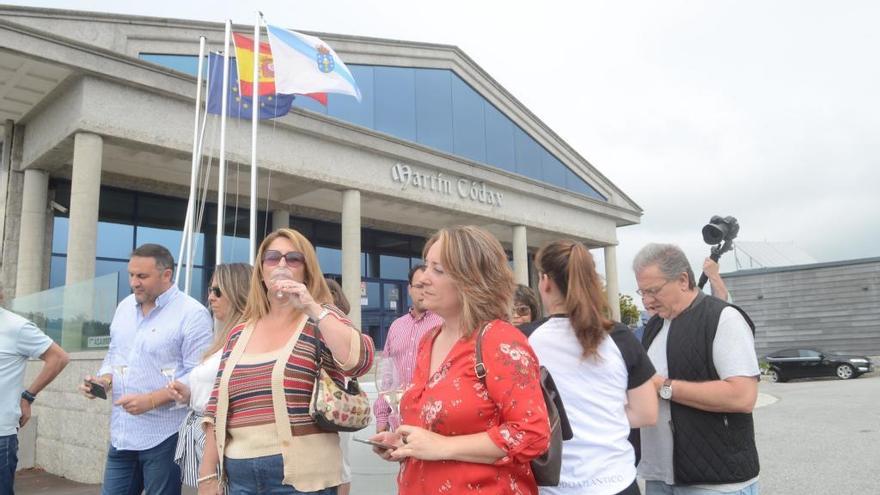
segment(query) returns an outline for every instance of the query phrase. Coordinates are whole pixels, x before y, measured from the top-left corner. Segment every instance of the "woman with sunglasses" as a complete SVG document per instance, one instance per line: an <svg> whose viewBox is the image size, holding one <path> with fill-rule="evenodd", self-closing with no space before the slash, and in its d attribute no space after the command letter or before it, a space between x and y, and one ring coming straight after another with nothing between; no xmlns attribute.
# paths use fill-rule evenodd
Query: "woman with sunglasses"
<svg viewBox="0 0 880 495"><path fill-rule="evenodd" d="M337 433L322 431L309 415L309 405L317 374L318 352L322 352L323 368L340 387L346 376L355 377L367 373L373 361L373 341L355 329L343 313L332 304L332 297L319 266L313 245L303 236L293 229L279 229L266 237L259 247L242 324L233 329L224 347L217 376L205 414L206 448L198 479L199 494L219 493L221 479L226 481L228 494L310 494L331 495L342 482L341 452Z"/></svg>
<svg viewBox="0 0 880 495"><path fill-rule="evenodd" d="M591 254L581 242L560 239L545 246L536 253L535 263L539 273L539 292L545 308L552 316L531 334L529 341L541 362L550 372L562 398L575 437L564 443L560 481L557 487L541 487L541 494L638 495L634 450L628 439L630 428L655 424L658 412L658 398L651 379L656 373L645 351L628 328L607 318L608 310L605 294Z"/></svg>
<svg viewBox="0 0 880 495"><path fill-rule="evenodd" d="M232 328L241 322L246 304L252 270L251 265L242 263L216 265L209 289L208 300L214 319L215 337L213 343L203 355L202 362L191 371L185 382L173 381L168 387L170 395L179 403L187 403L190 411L180 428L175 456L175 462L180 466L182 482L188 486L197 487L198 469L204 450L205 440L202 423L205 408L212 390L221 358L221 351Z"/></svg>
<svg viewBox="0 0 880 495"><path fill-rule="evenodd" d="M477 227L465 226L442 229L427 242L424 253L427 268L421 280L424 286L424 306L443 318L445 323L426 334L421 340L411 386L403 395L400 405L402 424L395 432L382 432L371 438L393 448L373 450L385 459L402 461L398 481L399 495L435 493L537 494L537 487L529 462L543 453L549 445L550 425L539 381L538 362L524 335L508 322L514 289L513 276L502 246L491 234ZM482 355L486 371L484 378L477 377L475 366L476 339L481 338Z"/></svg>

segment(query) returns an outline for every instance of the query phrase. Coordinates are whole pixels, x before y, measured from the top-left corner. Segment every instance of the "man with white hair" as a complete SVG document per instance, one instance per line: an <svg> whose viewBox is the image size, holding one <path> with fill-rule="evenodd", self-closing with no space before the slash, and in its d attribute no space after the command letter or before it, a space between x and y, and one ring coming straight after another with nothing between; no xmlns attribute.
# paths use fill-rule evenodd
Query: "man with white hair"
<svg viewBox="0 0 880 495"><path fill-rule="evenodd" d="M642 341L657 372L653 381L661 398L658 420L655 427L641 428L642 457L638 472L646 480L646 495L757 494L759 466L752 413L757 397L759 369L754 348L754 325L743 310L721 299L706 295L697 288L692 270L683 251L677 246L666 244L648 244L636 255L633 266L639 289L647 310L655 314L647 324Z"/></svg>

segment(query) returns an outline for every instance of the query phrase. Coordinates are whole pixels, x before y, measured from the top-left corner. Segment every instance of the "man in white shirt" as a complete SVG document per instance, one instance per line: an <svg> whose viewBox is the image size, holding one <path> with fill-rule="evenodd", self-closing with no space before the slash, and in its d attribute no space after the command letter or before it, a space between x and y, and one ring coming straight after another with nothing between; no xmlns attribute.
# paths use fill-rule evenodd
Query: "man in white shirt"
<svg viewBox="0 0 880 495"><path fill-rule="evenodd" d="M677 246L665 244L649 244L639 252L633 263L639 290L648 311L656 313L646 326L643 342L657 371L654 381L661 399L657 425L641 429L642 458L638 469L640 477L646 479L646 495L757 494L759 465L751 413L757 397L759 369L754 349L753 324L742 310L716 297L707 296L696 288L693 273L683 252Z"/></svg>

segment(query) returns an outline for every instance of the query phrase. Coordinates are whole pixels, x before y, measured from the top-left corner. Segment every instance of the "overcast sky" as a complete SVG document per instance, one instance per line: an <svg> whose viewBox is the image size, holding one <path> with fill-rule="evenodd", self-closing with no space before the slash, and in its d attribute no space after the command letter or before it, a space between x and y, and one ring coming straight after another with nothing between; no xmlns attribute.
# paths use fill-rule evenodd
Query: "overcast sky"
<svg viewBox="0 0 880 495"><path fill-rule="evenodd" d="M618 261L621 291L632 294L636 287L629 265L640 246L652 241L680 243L696 265L709 253L699 230L713 214L737 216L741 227L739 239L753 241L791 241L820 261L880 256L880 67L880 2L846 0L578 1L407 1L393 0L297 1L127 2L96 0L12 2L16 4L217 21L252 22L258 7L270 22L296 29L451 44L459 47L645 210L641 224L619 229Z"/></svg>

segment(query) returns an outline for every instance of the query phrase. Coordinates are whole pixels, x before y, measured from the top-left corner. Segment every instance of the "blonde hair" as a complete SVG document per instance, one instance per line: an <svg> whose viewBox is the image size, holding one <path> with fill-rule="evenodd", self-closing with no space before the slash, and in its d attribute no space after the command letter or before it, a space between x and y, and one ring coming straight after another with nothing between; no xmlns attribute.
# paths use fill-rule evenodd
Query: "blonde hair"
<svg viewBox="0 0 880 495"><path fill-rule="evenodd" d="M583 357L597 356L597 348L615 323L606 316L610 313L607 300L591 254L582 243L571 240L557 240L546 245L539 250L535 258L536 269L551 279L565 298L564 305L575 334L582 347Z"/></svg>
<svg viewBox="0 0 880 495"><path fill-rule="evenodd" d="M270 304L267 294L267 288L263 281L263 267L262 258L265 251L272 242L279 238L284 238L290 241L293 245L294 250L301 252L304 257L304 283L315 302L319 304L333 304L333 299L319 265L314 247L303 235L294 229L282 228L271 233L262 241L256 255L247 302L244 313L244 321L251 323L255 322L268 314L270 310Z"/></svg>
<svg viewBox="0 0 880 495"><path fill-rule="evenodd" d="M250 279L253 269L251 265L244 263L217 264L213 277L216 281L223 297L226 297L229 303L229 313L224 321L220 321L213 342L203 356L204 360L224 347L230 331L242 321L247 301Z"/></svg>
<svg viewBox="0 0 880 495"><path fill-rule="evenodd" d="M462 307L461 321L465 338L469 337L487 323L496 319L509 321L515 285L513 274L509 266L507 256L499 241L487 231L475 226L457 226L439 230L426 243L423 253L423 258L427 257L428 250L436 243L441 247L440 257L443 268L455 284Z"/></svg>

